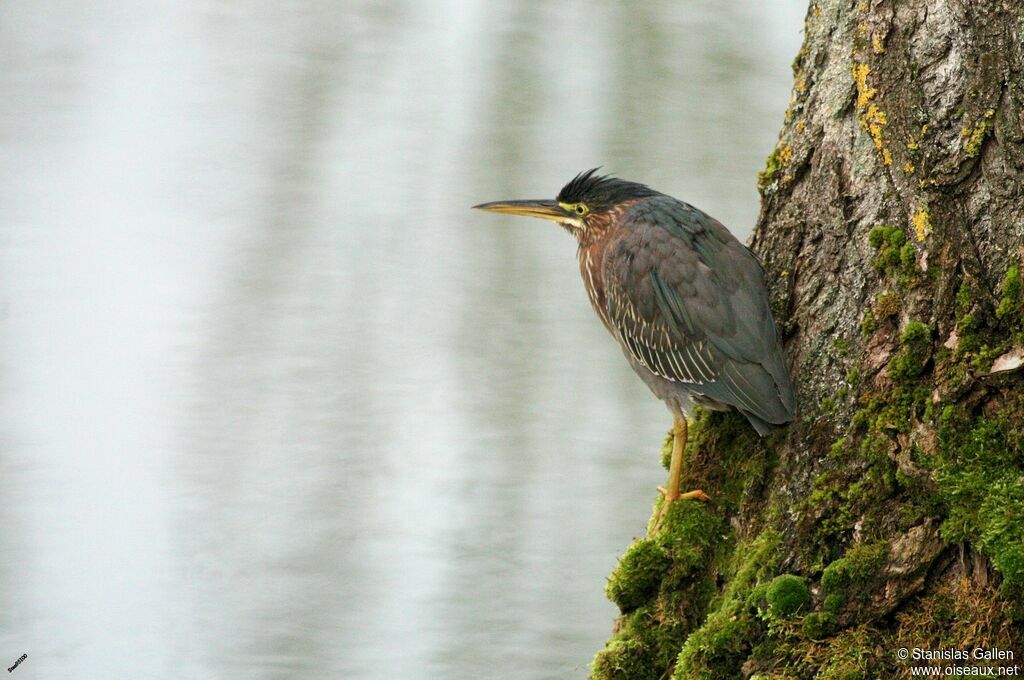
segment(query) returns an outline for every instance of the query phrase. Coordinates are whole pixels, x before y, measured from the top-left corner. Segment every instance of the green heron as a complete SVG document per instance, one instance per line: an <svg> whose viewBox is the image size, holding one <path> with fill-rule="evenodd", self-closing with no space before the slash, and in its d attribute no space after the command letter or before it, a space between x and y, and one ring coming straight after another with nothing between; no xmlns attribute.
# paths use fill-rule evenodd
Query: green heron
<svg viewBox="0 0 1024 680"><path fill-rule="evenodd" d="M597 168L581 173L561 189L555 200L521 200L490 202L473 207L485 211L535 217L555 221L577 238L579 267L590 300L598 316L621 347L629 363L654 394L667 405L673 417L673 452L661 510L653 525L656 531L669 504L681 498L710 500L701 489L680 493L682 460L687 438L687 418L695 404L713 410L738 409L761 436L794 418L795 396L778 339L764 284L764 272L757 257L716 220L691 205L640 184L597 174Z"/></svg>

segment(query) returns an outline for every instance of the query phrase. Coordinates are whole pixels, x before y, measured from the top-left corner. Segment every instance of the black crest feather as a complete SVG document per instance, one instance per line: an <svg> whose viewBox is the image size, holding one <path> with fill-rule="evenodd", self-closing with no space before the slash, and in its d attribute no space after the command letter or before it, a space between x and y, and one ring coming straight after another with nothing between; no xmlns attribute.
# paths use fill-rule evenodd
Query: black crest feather
<svg viewBox="0 0 1024 680"><path fill-rule="evenodd" d="M642 184L619 179L608 175L597 175L599 168L594 168L580 173L561 189L557 197L558 202L571 203L583 202L593 210L609 209L623 201L657 195L658 192Z"/></svg>

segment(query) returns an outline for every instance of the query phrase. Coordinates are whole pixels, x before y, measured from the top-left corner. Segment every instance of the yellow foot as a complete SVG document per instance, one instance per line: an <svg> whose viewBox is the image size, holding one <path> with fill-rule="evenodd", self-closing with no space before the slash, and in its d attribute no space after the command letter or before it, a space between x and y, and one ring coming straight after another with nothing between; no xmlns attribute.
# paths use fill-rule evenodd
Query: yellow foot
<svg viewBox="0 0 1024 680"><path fill-rule="evenodd" d="M676 500L697 500L703 502L710 502L711 498L702 490L698 489L679 494L676 498L670 498L668 492L664 487L660 486L656 488L664 497L664 498L658 513L647 535L654 535L660 530L661 524L667 514L669 506Z"/></svg>

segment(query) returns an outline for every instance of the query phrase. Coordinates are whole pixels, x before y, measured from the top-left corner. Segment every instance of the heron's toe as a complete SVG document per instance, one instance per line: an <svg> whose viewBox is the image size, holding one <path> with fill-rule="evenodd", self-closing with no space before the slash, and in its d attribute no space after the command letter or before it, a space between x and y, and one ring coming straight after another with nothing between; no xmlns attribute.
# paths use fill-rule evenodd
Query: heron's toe
<svg viewBox="0 0 1024 680"><path fill-rule="evenodd" d="M684 493L679 496L679 499L689 499L696 500L707 503L711 501L711 498L702 490L698 489Z"/></svg>

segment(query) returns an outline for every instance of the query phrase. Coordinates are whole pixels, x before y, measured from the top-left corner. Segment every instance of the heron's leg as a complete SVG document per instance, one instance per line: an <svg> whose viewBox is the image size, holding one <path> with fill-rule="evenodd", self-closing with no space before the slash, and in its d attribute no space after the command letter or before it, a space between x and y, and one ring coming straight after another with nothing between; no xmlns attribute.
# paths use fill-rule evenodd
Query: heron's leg
<svg viewBox="0 0 1024 680"><path fill-rule="evenodd" d="M680 497L680 491L682 471L682 462L688 436L688 424L686 418L676 413L673 417L673 448L665 497L666 506Z"/></svg>
<svg viewBox="0 0 1024 680"><path fill-rule="evenodd" d="M653 526L652 533L658 530L667 512L669 506L675 501L681 499L694 499L706 502L711 500L704 491L699 489L680 493L683 457L688 437L688 425L685 417L674 413L673 434L673 448L669 471L669 475L666 487L658 487L665 497Z"/></svg>

